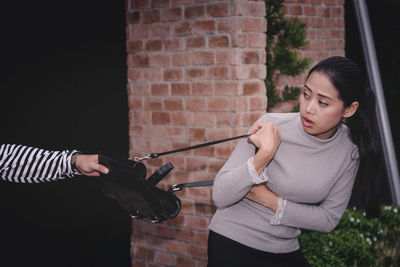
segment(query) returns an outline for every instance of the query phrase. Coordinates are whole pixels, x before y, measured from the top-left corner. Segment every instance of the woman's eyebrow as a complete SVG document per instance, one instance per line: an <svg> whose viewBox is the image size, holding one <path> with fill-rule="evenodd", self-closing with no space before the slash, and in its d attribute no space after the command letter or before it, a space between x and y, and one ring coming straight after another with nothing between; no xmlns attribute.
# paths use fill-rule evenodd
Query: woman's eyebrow
<svg viewBox="0 0 400 267"><path fill-rule="evenodd" d="M333 101L331 97L321 94L316 94L319 96L330 100ZM303 86L309 90L309 91L313 92L310 87L306 84Z"/></svg>

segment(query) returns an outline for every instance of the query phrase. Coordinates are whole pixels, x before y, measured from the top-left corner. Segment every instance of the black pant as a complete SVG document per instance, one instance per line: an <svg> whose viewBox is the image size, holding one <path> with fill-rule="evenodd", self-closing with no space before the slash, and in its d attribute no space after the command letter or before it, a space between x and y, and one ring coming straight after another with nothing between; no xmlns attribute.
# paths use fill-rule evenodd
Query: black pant
<svg viewBox="0 0 400 267"><path fill-rule="evenodd" d="M289 253L271 253L258 250L247 246L211 231L210 230L208 241L208 267L273 267L303 267L310 266L301 251L299 250Z"/></svg>

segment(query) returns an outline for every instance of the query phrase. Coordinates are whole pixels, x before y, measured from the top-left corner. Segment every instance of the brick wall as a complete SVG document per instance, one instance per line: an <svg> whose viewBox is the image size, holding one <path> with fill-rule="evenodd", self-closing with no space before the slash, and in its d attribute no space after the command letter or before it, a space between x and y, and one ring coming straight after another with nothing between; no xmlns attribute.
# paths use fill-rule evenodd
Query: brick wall
<svg viewBox="0 0 400 267"><path fill-rule="evenodd" d="M296 17L304 21L307 26L307 37L308 45L299 50L300 57L308 57L312 59L311 67L324 58L332 56L345 56L345 41L344 0L285 0L284 5L284 13L287 18L292 18ZM277 89L283 89L285 85L294 85L299 86L303 85L306 77L307 71L295 77L281 76L276 81ZM273 112L286 112L292 110L294 102L288 103L280 103L270 110Z"/></svg>
<svg viewBox="0 0 400 267"><path fill-rule="evenodd" d="M130 133L130 155L142 156L152 152L160 152L245 133L253 122L265 111L267 102L264 81L266 74L265 64L266 28L264 1L236 0L219 1L197 0L129 0L127 4L127 50ZM207 226L215 209L211 199L211 188L195 188L177 192L183 204L180 216L158 225L138 220L132 222L132 240L131 244L132 266L206 266ZM344 55L343 3L339 0L302 0L300 4L295 1L285 1L285 14L289 17L297 16L305 20L309 27L307 33L310 44L300 51L301 56L308 56L317 61L329 55ZM146 162L149 173L169 161L176 167L164 180L159 187L166 188L172 184L192 181L212 179L230 154L236 142L232 142L158 158ZM281 77L277 83L303 83L304 75L296 78Z"/></svg>

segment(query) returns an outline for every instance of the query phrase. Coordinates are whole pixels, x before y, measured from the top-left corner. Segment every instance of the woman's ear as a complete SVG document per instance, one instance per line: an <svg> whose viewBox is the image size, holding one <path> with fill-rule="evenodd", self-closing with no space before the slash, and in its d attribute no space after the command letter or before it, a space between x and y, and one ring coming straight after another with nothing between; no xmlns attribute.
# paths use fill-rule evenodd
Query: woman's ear
<svg viewBox="0 0 400 267"><path fill-rule="evenodd" d="M345 118L345 119L350 117L354 115L357 110L359 106L359 102L357 101L353 102L352 104L345 108L344 112L343 113L343 118Z"/></svg>

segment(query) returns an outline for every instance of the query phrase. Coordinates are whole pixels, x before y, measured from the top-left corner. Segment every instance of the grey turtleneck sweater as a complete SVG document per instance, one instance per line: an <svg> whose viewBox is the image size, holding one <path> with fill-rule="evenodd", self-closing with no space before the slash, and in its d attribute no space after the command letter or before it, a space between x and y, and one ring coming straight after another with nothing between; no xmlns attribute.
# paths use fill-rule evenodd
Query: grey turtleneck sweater
<svg viewBox="0 0 400 267"><path fill-rule="evenodd" d="M269 113L261 117L258 121L269 121L277 126L282 138L281 143L274 157L260 175L256 174L252 161L256 148L246 140L242 140L236 147L230 157L215 178L213 189L213 199L217 209L209 226L211 230L250 247L260 250L275 253L287 253L299 249L298 238L300 232L299 228L311 229L323 232L332 231L338 223L348 203L351 193L358 166L358 154L357 147L350 141L349 130L345 125L341 124L334 136L325 140L319 139L305 132L302 126L299 113ZM276 213L258 203L245 198L245 196L253 185L265 182L269 189L283 199Z"/></svg>

